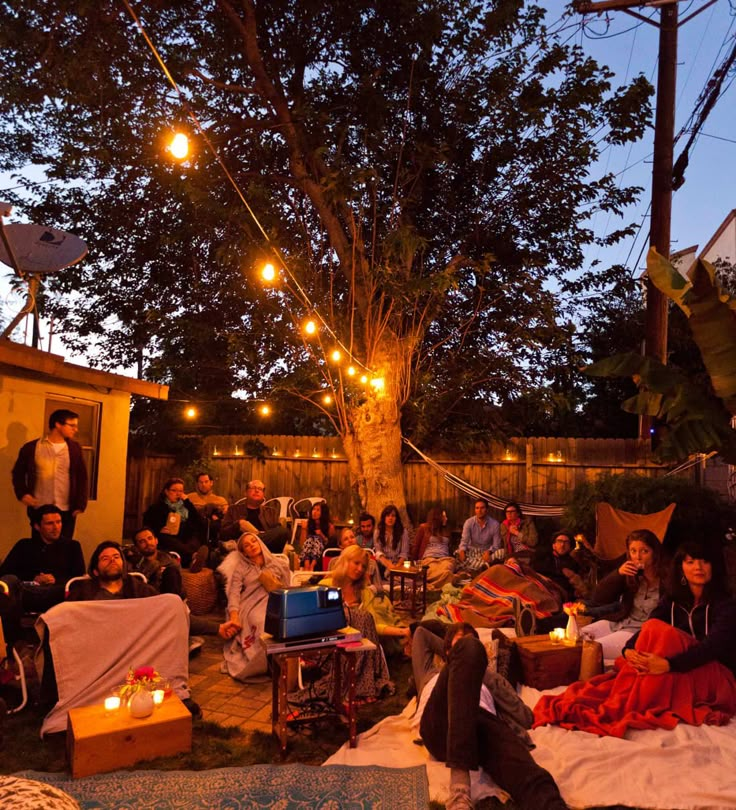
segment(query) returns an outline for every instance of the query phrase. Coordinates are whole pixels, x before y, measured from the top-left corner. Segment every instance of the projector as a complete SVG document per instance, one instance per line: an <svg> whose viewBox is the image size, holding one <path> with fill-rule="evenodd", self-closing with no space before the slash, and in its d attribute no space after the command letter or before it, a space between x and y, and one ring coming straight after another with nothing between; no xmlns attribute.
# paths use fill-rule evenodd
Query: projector
<svg viewBox="0 0 736 810"><path fill-rule="evenodd" d="M343 610L342 595L339 588L319 585L295 588L276 589L269 594L264 630L277 641L289 641L321 637L332 634L345 626L346 622Z"/></svg>

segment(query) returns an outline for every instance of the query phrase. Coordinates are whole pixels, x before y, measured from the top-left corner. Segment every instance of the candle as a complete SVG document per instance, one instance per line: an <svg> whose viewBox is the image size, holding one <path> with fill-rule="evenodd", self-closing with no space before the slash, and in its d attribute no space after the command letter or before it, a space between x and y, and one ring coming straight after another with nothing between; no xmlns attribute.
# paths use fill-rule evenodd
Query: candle
<svg viewBox="0 0 736 810"><path fill-rule="evenodd" d="M116 695L114 696L110 696L105 698L104 703L104 708L107 713L112 713L118 711L120 707L120 697Z"/></svg>
<svg viewBox="0 0 736 810"><path fill-rule="evenodd" d="M406 570L407 569L411 568L411 562L407 560L408 561L404 561L403 566Z"/></svg>
<svg viewBox="0 0 736 810"><path fill-rule="evenodd" d="M549 632L550 640L554 643L559 643L563 641L565 637L565 630L562 628L556 628Z"/></svg>
<svg viewBox="0 0 736 810"><path fill-rule="evenodd" d="M164 689L157 689L153 691L153 699L154 705L159 706L163 703L165 695Z"/></svg>

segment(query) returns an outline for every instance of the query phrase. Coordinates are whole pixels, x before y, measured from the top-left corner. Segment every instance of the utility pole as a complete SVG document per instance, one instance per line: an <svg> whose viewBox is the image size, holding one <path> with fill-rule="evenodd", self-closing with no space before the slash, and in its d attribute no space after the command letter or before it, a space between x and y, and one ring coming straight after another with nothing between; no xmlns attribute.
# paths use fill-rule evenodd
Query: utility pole
<svg viewBox="0 0 736 810"><path fill-rule="evenodd" d="M651 198L650 243L664 257L670 257L674 137L676 89L678 25L678 0L661 0L657 2L643 2L639 0L601 0L597 2L579 0L575 4L576 11L581 14L620 10L645 22L659 28L659 48ZM647 278L646 285L645 334L644 354L667 364L668 300ZM636 7L660 7L659 23L632 10ZM640 419L639 439L650 438L651 418L645 416ZM681 22L686 22L716 1L709 0L702 7Z"/></svg>

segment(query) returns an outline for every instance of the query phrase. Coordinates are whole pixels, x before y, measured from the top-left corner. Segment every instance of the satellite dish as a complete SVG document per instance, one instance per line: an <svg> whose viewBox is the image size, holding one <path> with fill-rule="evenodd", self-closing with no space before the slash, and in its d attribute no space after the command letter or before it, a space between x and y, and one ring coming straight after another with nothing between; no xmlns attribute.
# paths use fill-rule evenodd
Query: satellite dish
<svg viewBox="0 0 736 810"><path fill-rule="evenodd" d="M33 274L49 274L75 264L85 257L88 251L86 243L78 237L60 230L35 224L14 223L4 226L4 231L17 261L21 272ZM0 241L0 262L12 267L12 262L5 246L4 242Z"/></svg>

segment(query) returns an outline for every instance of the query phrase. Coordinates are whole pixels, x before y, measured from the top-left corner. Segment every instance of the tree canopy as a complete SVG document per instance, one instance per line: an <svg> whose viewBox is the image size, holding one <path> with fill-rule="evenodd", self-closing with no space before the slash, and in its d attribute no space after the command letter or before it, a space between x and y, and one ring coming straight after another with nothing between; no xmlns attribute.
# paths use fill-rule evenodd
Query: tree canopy
<svg viewBox="0 0 736 810"><path fill-rule="evenodd" d="M0 168L20 171L30 163L44 168L49 183L24 182L24 212L34 220L69 228L89 242L90 260L51 279L46 312L62 324L65 343L102 367L137 366L144 377L171 383L174 397L222 402L237 390L252 398L281 394L311 403L345 440L363 502L365 477L387 477L374 494L378 501L394 495L395 473L377 471L374 456L397 457L401 429L421 442L433 434L502 424L502 404L548 380L549 358L570 344L571 332L560 323L559 283L581 267L584 246L596 241L590 223L596 211L620 212L637 194L595 164L603 149L641 137L650 117L651 86L640 76L626 87L611 87L612 74L546 25L543 7L518 0L355 0L351 2L304 0L154 0L137 9L141 22L182 92L174 92L123 5L111 0L28 0L21 5L3 2L0 39L9 81L0 90ZM328 360L336 339L383 387L356 385ZM186 164L175 164L163 153L163 132L187 127L197 150ZM274 245L286 261L285 285L266 290L256 276L259 264L272 257ZM303 317L316 311L332 331L306 342L299 328ZM190 122L195 115L234 185ZM268 242L247 211L237 189L256 213Z"/></svg>

